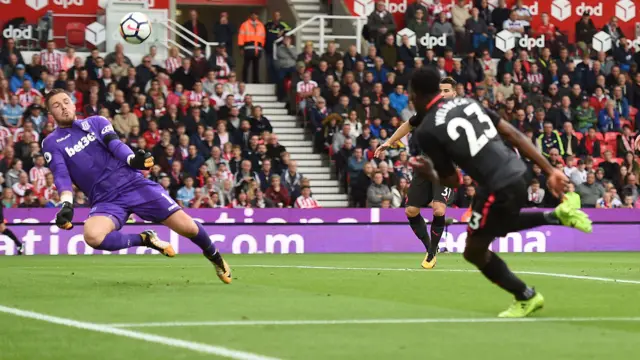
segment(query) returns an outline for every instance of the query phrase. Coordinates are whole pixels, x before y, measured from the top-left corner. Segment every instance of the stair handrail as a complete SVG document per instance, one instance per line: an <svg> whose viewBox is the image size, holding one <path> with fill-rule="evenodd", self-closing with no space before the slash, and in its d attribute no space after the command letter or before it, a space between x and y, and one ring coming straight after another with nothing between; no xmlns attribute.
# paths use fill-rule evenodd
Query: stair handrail
<svg viewBox="0 0 640 360"><path fill-rule="evenodd" d="M302 29L315 21L319 21L320 33L320 50L324 52L325 38L327 37L333 39L352 39L356 40L356 45L360 52L362 43L361 35L362 30L367 21L367 17L353 16L320 14L322 15L316 15L302 23L286 33L285 35L290 36L294 35ZM353 36L345 36L341 35L325 34L325 19L340 20L354 20L356 27L356 34ZM277 45L283 41L283 36L273 42L273 52L274 60L276 59ZM301 36L296 36L296 48L301 50L302 41Z"/></svg>
<svg viewBox="0 0 640 360"><path fill-rule="evenodd" d="M164 26L168 30L174 33L184 40L194 46L200 45L192 39L196 39L199 43L204 45L204 50L206 59L209 59L213 51L212 48L213 48L219 45L217 42L210 42L206 41L201 37L197 35L185 27L178 23L172 19L168 19L165 21L159 21L158 23ZM191 56L192 52L174 41L170 42L184 52ZM168 45L160 41L160 43L166 46Z"/></svg>

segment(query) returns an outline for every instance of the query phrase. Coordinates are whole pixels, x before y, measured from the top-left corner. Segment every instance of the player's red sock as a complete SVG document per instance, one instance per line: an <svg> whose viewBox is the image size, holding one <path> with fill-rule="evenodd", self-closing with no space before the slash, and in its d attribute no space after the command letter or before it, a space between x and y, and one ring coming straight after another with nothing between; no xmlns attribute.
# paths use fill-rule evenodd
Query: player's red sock
<svg viewBox="0 0 640 360"><path fill-rule="evenodd" d="M142 238L140 234L125 234L118 231L112 231L106 236L102 242L96 249L102 250L113 251L119 250L132 247L142 246Z"/></svg>

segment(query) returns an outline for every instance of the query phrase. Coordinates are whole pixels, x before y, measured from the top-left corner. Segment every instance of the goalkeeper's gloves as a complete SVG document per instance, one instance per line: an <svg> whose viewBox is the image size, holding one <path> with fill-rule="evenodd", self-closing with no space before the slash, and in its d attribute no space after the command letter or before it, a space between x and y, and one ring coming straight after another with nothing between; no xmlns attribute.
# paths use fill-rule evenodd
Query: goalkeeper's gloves
<svg viewBox="0 0 640 360"><path fill-rule="evenodd" d="M154 166L154 158L151 153L141 149L139 149L134 152L134 154L129 156L127 160L129 165L133 168L139 170L147 170Z"/></svg>
<svg viewBox="0 0 640 360"><path fill-rule="evenodd" d="M61 208L56 215L56 225L60 228L65 230L69 230L73 228L72 219L73 221L74 211L73 206L69 201L64 201Z"/></svg>

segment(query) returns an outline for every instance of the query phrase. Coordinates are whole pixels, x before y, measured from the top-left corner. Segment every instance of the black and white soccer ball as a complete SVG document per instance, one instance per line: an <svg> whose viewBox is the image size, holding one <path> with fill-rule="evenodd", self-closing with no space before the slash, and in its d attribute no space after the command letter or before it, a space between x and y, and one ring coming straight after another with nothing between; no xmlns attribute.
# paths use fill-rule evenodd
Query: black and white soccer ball
<svg viewBox="0 0 640 360"><path fill-rule="evenodd" d="M150 37L152 28L148 17L144 14L140 12L133 12L125 15L120 22L120 34L125 41L131 44L140 44Z"/></svg>

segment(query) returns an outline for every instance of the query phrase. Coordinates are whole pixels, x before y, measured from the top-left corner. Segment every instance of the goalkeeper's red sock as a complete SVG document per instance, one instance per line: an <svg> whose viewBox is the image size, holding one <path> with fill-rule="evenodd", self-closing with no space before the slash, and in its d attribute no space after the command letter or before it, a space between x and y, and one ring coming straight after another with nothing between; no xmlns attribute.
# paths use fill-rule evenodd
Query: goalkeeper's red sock
<svg viewBox="0 0 640 360"><path fill-rule="evenodd" d="M142 246L142 238L140 234L125 234L118 231L112 231L106 236L100 245L95 248L101 250L114 251L132 247Z"/></svg>

